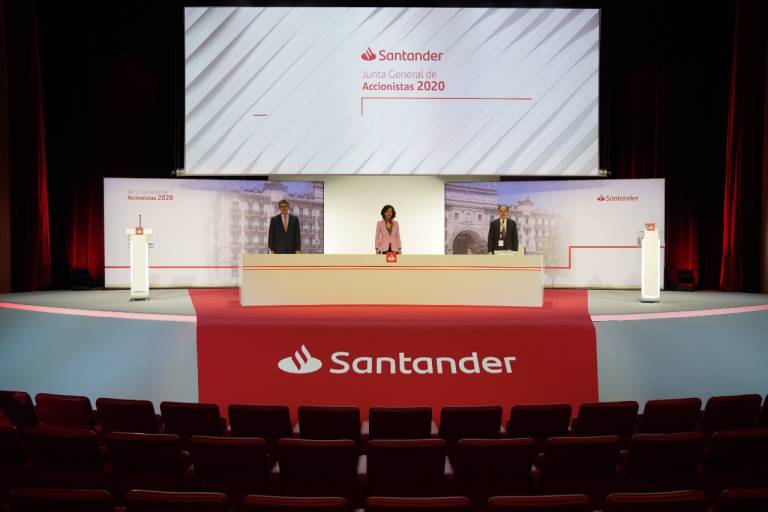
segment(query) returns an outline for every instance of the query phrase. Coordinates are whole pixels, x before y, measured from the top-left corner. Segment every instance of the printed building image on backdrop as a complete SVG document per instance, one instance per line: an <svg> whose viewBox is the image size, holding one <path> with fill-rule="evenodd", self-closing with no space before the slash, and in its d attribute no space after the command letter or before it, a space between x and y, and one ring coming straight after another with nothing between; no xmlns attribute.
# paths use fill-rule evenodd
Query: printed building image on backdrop
<svg viewBox="0 0 768 512"><path fill-rule="evenodd" d="M445 190L446 234L445 254L487 254L487 237L490 222L498 216L498 206L503 203L509 207L509 218L516 222L519 244L526 254L543 254L546 266L567 265L567 248L565 243L568 227L565 216L538 208L529 195L519 199L512 194L505 194L505 183L493 182L468 182L466 183L448 183Z"/></svg>
<svg viewBox="0 0 768 512"><path fill-rule="evenodd" d="M269 225L271 217L277 214L279 201L284 198L290 201L290 213L299 217L301 229L302 252L306 254L323 254L323 225L324 191L322 182L260 181L247 181L245 186L237 190L230 190L217 196L214 208L214 245L216 264L223 266L239 266L241 254L267 253ZM232 277L238 277L239 268L232 268Z"/></svg>
<svg viewBox="0 0 768 512"><path fill-rule="evenodd" d="M109 178L104 180L105 244L105 287L126 287L129 282L129 256L125 229L137 225L141 213L144 226L152 229L154 246L150 251L150 286L238 286L242 254L266 253L268 249L268 233L270 218L278 213L278 202L286 198L290 204L290 213L298 217L301 225L302 253L322 254L324 250L324 182L296 181L182 179L135 179Z"/></svg>
<svg viewBox="0 0 768 512"><path fill-rule="evenodd" d="M640 251L638 237L645 223L655 223L662 236L664 232L664 179L645 180L578 180L498 182L465 182L445 183L445 254L486 254L489 223L498 216L497 207L502 204L509 206L509 217L516 222L520 248L527 254L540 254L544 256L546 286L628 288L640 287Z"/></svg>

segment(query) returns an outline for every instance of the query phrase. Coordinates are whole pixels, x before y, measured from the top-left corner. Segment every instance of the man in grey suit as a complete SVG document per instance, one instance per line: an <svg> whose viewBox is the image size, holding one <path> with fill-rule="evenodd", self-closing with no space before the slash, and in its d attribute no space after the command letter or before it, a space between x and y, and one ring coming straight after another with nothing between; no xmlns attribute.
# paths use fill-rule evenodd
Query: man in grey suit
<svg viewBox="0 0 768 512"><path fill-rule="evenodd" d="M498 206L499 217L490 223L488 238L488 253L492 254L496 251L518 251L518 238L516 224L513 220L508 218L509 208L505 205Z"/></svg>
<svg viewBox="0 0 768 512"><path fill-rule="evenodd" d="M283 199L278 203L280 212L281 213L271 218L270 222L268 238L269 254L301 254L301 239L300 226L298 217L288 213L289 209L289 204L287 200Z"/></svg>

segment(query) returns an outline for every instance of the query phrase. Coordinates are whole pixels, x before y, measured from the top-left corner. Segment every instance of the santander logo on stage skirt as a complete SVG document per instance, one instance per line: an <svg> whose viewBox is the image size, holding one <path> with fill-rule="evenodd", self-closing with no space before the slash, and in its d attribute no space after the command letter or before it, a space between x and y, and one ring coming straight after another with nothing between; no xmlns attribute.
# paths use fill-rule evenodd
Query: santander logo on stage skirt
<svg viewBox="0 0 768 512"><path fill-rule="evenodd" d="M347 351L336 351L330 357L332 365L328 369L328 373L338 375L352 373L363 375L400 374L407 375L455 374L459 373L468 374L492 373L490 374L512 373L512 363L517 360L515 356L489 357L479 358L478 353L474 352L467 356L458 359L451 357L409 357L403 352L399 352L396 357L380 356L355 356ZM290 374L306 374L318 371L323 367L323 362L312 356L304 344L293 356L281 359L278 363L278 368Z"/></svg>
<svg viewBox="0 0 768 512"><path fill-rule="evenodd" d="M298 405L348 405L360 407L363 419L371 406L430 406L436 418L444 405L502 405L505 409L517 403L580 403L597 400L597 365L595 331L587 310L587 295L585 290L545 290L544 308L421 306L334 306L240 307L236 289L190 291L198 316L197 326L199 401L218 403L224 412L229 404L287 404L295 415Z"/></svg>

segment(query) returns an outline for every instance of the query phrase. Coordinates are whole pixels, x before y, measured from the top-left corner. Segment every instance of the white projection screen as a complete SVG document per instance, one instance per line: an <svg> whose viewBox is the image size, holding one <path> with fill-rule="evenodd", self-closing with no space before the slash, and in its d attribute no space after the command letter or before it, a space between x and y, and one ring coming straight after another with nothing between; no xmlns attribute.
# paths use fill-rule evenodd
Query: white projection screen
<svg viewBox="0 0 768 512"><path fill-rule="evenodd" d="M593 176L598 175L599 9L327 7L186 7L185 12L185 172L190 175L371 174Z"/></svg>

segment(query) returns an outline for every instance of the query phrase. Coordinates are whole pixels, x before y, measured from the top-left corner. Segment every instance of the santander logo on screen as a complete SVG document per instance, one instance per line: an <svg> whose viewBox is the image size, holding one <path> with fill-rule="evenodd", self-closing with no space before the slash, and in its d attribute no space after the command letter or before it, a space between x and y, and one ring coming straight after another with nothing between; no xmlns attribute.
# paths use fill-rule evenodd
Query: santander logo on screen
<svg viewBox="0 0 768 512"><path fill-rule="evenodd" d="M597 201L602 203L609 202L634 202L639 200L639 197L636 195L606 195L601 193L600 195L596 197Z"/></svg>
<svg viewBox="0 0 768 512"><path fill-rule="evenodd" d="M374 52L369 46L360 56L362 60L367 61L381 60L386 61L441 61L444 54L443 52L437 52L429 50L422 52L411 52L402 50L396 51L379 50L378 52Z"/></svg>

